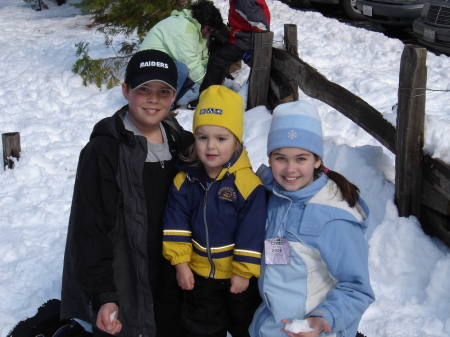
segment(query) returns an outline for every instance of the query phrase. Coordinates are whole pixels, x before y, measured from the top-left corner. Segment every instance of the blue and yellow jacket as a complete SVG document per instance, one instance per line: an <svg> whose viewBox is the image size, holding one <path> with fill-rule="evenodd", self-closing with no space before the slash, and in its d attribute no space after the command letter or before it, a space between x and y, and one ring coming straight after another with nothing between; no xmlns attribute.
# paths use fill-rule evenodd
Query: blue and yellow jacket
<svg viewBox="0 0 450 337"><path fill-rule="evenodd" d="M246 150L242 148L232 157L215 180L209 178L203 168L190 166L186 163L182 163L180 172L175 178L169 194L163 220L164 231L163 242L163 254L173 265L188 262L191 270L201 276L219 279L228 279L234 274L247 278L260 276L260 264L264 238L266 214L266 203L265 190L260 180L252 170Z"/></svg>

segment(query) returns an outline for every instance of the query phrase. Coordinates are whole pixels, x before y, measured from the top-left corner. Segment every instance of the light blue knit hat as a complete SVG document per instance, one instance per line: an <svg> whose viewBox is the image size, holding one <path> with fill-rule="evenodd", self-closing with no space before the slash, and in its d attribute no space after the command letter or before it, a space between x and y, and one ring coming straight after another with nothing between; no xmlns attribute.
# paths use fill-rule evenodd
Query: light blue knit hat
<svg viewBox="0 0 450 337"><path fill-rule="evenodd" d="M306 101L297 101L279 105L274 109L267 144L267 155L269 156L272 151L279 148L288 147L293 147L307 150L323 158L323 139L321 121L316 108Z"/></svg>

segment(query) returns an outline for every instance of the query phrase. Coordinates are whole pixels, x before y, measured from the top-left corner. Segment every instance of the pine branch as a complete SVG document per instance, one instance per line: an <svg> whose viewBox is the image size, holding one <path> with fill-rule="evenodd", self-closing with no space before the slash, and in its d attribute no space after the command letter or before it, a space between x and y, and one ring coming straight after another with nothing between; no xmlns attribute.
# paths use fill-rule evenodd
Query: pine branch
<svg viewBox="0 0 450 337"><path fill-rule="evenodd" d="M103 83L106 83L107 90L121 83L121 79L123 76L124 70L132 54L122 55L116 55L116 56L99 59L91 59L88 54L89 49L88 47L89 43L83 42L76 43L77 50L76 55L82 57L76 61L72 68L72 72L81 75L84 85L95 83L98 88L101 88Z"/></svg>
<svg viewBox="0 0 450 337"><path fill-rule="evenodd" d="M81 75L84 86L94 83L100 88L105 82L108 89L119 84L129 59L137 50L140 43L151 28L159 21L169 16L174 8L181 9L190 5L190 0L154 0L150 1L134 0L81 0L81 2L71 5L80 9L83 14L92 14L92 23L90 27L98 27L97 30L105 35L105 47L114 51L116 56L91 60L89 56L89 42L80 42L75 45L77 49L76 54L79 58L72 67L72 72ZM114 36L119 35L130 36L135 33L136 38L130 42L123 42L119 44L120 48L116 51L113 44ZM41 0L24 0L28 1L43 1Z"/></svg>

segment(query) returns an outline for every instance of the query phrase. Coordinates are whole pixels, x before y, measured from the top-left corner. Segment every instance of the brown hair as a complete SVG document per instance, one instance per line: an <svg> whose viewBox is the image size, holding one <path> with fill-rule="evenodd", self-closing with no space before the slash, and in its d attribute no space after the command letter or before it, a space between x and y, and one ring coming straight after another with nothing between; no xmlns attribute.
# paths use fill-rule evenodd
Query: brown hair
<svg viewBox="0 0 450 337"><path fill-rule="evenodd" d="M327 169L324 165L322 161L320 167L316 171L320 172L324 172L331 180L335 182L342 196L342 199L346 201L349 205L352 209L356 204L358 200L359 191L358 187L349 181L342 175L334 171ZM316 155L314 154L316 160L321 159Z"/></svg>

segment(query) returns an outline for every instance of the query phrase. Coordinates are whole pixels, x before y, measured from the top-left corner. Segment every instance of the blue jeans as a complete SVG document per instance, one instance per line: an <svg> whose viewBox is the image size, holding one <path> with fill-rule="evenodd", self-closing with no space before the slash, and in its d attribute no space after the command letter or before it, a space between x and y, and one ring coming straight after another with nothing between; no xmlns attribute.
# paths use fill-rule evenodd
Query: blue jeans
<svg viewBox="0 0 450 337"><path fill-rule="evenodd" d="M189 71L188 67L183 63L178 61L175 61L176 66L177 68L178 76L177 91L176 98L174 103L177 103L190 88L192 88L195 83L194 81L193 81L188 77Z"/></svg>

